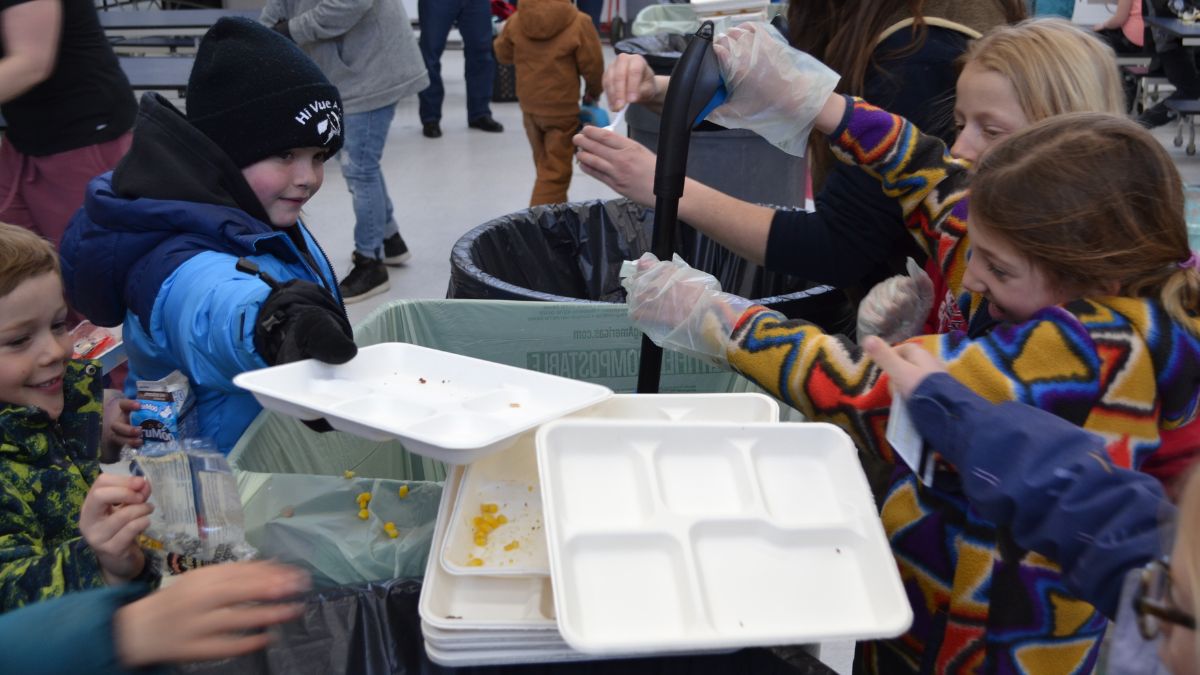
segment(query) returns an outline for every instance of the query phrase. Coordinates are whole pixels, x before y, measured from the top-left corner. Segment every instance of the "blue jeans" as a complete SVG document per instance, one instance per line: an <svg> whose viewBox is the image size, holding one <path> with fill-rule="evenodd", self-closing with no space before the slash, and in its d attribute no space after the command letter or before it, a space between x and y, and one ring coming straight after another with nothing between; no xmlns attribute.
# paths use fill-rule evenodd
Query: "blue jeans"
<svg viewBox="0 0 1200 675"><path fill-rule="evenodd" d="M418 94L420 119L422 123L436 122L440 120L444 94L440 61L451 28L456 24L463 41L465 62L464 67L467 95L467 121L491 115L490 107L495 69L492 47L492 34L491 13L489 0L418 0L419 46L429 75L430 85Z"/></svg>
<svg viewBox="0 0 1200 675"><path fill-rule="evenodd" d="M355 250L361 255L378 259L382 257L382 241L399 231L393 217L393 208L380 166L380 162L395 108L394 104L371 111L344 115L344 145L338 156L344 178L351 194L355 219L354 236Z"/></svg>

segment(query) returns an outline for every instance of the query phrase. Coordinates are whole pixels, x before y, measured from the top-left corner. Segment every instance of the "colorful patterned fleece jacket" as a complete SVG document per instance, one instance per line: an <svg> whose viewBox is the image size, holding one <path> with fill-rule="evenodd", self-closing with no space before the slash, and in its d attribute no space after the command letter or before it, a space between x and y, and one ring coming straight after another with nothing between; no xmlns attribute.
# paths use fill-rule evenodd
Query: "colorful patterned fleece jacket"
<svg viewBox="0 0 1200 675"><path fill-rule="evenodd" d="M867 644L861 657L867 673L1080 673L1092 670L1106 622L1100 612L1068 592L1056 563L1017 546L1008 532L994 526L969 506L954 471L940 468L931 487L923 485L899 462L881 516L915 614L912 629L898 639ZM1108 297L1082 299L1042 310L1023 324L1002 324L988 335L969 340L961 331L915 339L947 363L950 374L990 401L1016 400L1041 408L1105 437L1114 465L1145 470L1155 466L1171 473L1197 446L1174 439L1193 437L1200 393L1200 319L1187 328L1173 321L1156 299ZM726 351L731 366L815 421L833 422L849 432L861 450L894 459L884 435L891 402L886 375L849 339L824 334L815 326L756 305L738 320ZM954 284L965 267L964 220L956 215L964 193L944 190L940 184L962 167L943 153L921 152L929 147L910 123L857 101L835 136L837 147L883 177L903 202L922 238L931 243ZM1164 445L1186 448L1165 463L1159 455Z"/></svg>

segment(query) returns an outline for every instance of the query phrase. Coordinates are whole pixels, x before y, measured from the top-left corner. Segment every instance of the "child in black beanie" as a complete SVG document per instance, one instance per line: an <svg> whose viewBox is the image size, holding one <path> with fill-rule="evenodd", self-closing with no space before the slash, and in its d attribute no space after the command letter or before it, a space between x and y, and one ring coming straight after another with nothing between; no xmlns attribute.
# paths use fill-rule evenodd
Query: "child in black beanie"
<svg viewBox="0 0 1200 675"><path fill-rule="evenodd" d="M96 177L89 186L85 205L72 220L61 249L64 282L70 302L98 325L122 324L130 365L129 387L139 380L158 380L178 369L188 376L197 405L199 435L213 439L226 454L261 408L251 396L231 385L232 377L242 371L309 357L333 363L344 363L357 353L331 264L299 218L302 207L321 186L324 162L342 147L342 108L338 91L296 44L251 20L226 18L216 22L200 43L188 88L186 117L158 94L143 95L130 151L113 172ZM238 269L239 258L248 261L241 268L262 271L260 277Z"/></svg>

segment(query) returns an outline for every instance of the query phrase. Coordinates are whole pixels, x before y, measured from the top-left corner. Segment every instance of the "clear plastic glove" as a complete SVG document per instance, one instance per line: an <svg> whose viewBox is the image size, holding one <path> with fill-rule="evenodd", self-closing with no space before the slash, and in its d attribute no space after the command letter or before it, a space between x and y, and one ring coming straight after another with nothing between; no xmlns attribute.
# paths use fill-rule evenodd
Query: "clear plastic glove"
<svg viewBox="0 0 1200 675"><path fill-rule="evenodd" d="M684 353L721 367L728 367L726 349L736 321L754 302L722 291L719 282L712 275L692 268L676 255L671 261L659 261L652 253L646 253L637 261L637 270L621 282L626 289L630 319L658 346Z"/></svg>
<svg viewBox="0 0 1200 675"><path fill-rule="evenodd" d="M911 258L907 259L908 276L900 275L894 276L874 286L859 305L857 321L857 338L861 345L867 336L875 335L892 344L903 341L920 334L933 304L934 289L931 279Z"/></svg>
<svg viewBox="0 0 1200 675"><path fill-rule="evenodd" d="M784 37L769 23L744 23L717 37L714 43L728 95L726 102L715 109L707 119L721 126L751 130L787 153L802 157L805 153L809 134L818 116L841 77L812 56L790 47Z"/></svg>

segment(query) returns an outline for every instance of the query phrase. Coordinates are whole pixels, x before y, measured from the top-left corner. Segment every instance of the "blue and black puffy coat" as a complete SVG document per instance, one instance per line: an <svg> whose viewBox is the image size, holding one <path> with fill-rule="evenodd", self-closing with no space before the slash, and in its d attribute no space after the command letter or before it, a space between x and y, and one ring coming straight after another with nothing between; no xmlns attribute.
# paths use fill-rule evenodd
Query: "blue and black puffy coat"
<svg viewBox="0 0 1200 675"><path fill-rule="evenodd" d="M60 245L64 282L70 304L100 326L122 325L130 369L126 390L132 395L138 379L157 380L178 369L189 378L197 408L199 435L212 439L227 454L261 408L250 394L231 384L236 374L268 365L255 349L254 335L259 309L271 290L261 279L235 270L237 259L245 256L281 283L297 278L321 284L341 303L333 269L310 233L298 221L293 235L305 242L304 251L289 234L270 225L266 212L231 159L160 96L147 93L141 102L131 150L114 171L91 180L82 209L75 215Z"/></svg>

